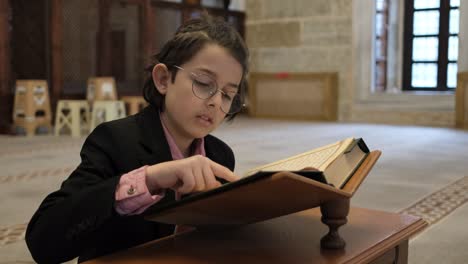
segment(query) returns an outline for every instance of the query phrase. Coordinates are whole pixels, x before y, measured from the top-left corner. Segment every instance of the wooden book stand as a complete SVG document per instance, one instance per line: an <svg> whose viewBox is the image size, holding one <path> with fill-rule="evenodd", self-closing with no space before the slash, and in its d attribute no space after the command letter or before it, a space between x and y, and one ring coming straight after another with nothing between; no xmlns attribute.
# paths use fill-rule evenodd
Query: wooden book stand
<svg viewBox="0 0 468 264"><path fill-rule="evenodd" d="M338 228L347 222L347 216L349 212L350 200L381 154L381 151L372 151L342 189L338 189L329 185L302 176L288 171L282 171L260 180L256 181L200 199L180 203L176 205L153 211L148 209L146 219L159 222L173 224L195 226L200 229L225 227L259 222L320 206L322 217L322 222L329 227L329 232L321 239L321 247L329 249L340 249L345 246L345 242L338 233Z"/></svg>

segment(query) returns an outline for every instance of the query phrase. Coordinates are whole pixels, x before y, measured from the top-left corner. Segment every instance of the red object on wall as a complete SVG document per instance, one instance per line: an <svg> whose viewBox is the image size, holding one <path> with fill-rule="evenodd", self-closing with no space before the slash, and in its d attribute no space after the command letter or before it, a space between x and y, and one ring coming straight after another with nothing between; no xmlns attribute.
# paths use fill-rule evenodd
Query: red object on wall
<svg viewBox="0 0 468 264"><path fill-rule="evenodd" d="M289 78L289 73L287 72L280 72L276 74L276 78L279 79L285 79Z"/></svg>

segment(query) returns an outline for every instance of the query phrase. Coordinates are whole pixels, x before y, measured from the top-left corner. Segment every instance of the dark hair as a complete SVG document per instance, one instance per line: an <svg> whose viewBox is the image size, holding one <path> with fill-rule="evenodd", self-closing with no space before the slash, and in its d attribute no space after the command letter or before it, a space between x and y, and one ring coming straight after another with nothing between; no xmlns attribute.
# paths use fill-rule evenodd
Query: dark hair
<svg viewBox="0 0 468 264"><path fill-rule="evenodd" d="M235 28L221 18L217 18L210 16L205 13L199 18L189 20L178 29L172 38L164 45L159 53L152 56L152 60L151 65L145 68L149 75L144 84L143 93L145 100L150 104L158 108L161 112L164 111L164 96L155 87L151 73L154 67L158 63L164 63L168 67L172 74L172 82L174 82L178 69L173 65L182 65L188 61L207 44L216 44L226 49L241 65L243 69L243 73L239 89L240 96L243 103L246 91L246 76L248 72L248 50L242 38ZM227 120L232 120L236 114L227 115Z"/></svg>

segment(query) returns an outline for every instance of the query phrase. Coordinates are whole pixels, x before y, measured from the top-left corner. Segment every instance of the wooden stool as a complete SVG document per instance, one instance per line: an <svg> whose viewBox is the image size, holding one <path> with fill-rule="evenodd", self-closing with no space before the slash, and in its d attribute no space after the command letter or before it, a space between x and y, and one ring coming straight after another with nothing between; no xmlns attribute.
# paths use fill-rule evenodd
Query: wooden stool
<svg viewBox="0 0 468 264"><path fill-rule="evenodd" d="M91 119L90 132L98 125L101 123L117 119L122 118L126 116L125 106L123 101L94 101L92 109Z"/></svg>
<svg viewBox="0 0 468 264"><path fill-rule="evenodd" d="M90 111L88 102L85 100L59 100L56 111L55 128L55 134L56 136L61 134L62 130L68 130L73 137L78 137L82 135L82 132L87 133L89 128L89 117Z"/></svg>
<svg viewBox="0 0 468 264"><path fill-rule="evenodd" d="M117 96L116 83L114 77L92 77L88 78L87 85L87 100L92 107L94 101L117 100Z"/></svg>
<svg viewBox="0 0 468 264"><path fill-rule="evenodd" d="M149 104L144 100L145 99L141 96L124 96L120 99L125 103L128 116L129 115L133 115L137 113L141 110L146 106Z"/></svg>
<svg viewBox="0 0 468 264"><path fill-rule="evenodd" d="M38 127L43 126L47 127L50 133L51 131L51 118L50 101L48 91L48 86L46 80L17 80L16 85L13 114L14 128L21 128L25 129L27 137L28 136L34 135Z"/></svg>

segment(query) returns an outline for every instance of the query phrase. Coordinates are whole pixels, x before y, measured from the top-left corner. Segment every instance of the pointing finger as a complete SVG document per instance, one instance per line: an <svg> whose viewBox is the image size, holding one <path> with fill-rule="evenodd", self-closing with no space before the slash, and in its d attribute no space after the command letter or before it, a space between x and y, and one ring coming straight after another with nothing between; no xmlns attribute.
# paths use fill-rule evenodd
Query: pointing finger
<svg viewBox="0 0 468 264"><path fill-rule="evenodd" d="M222 178L230 182L238 180L240 177L234 174L232 171L225 167L217 163L210 160L210 166L213 172L216 177Z"/></svg>

